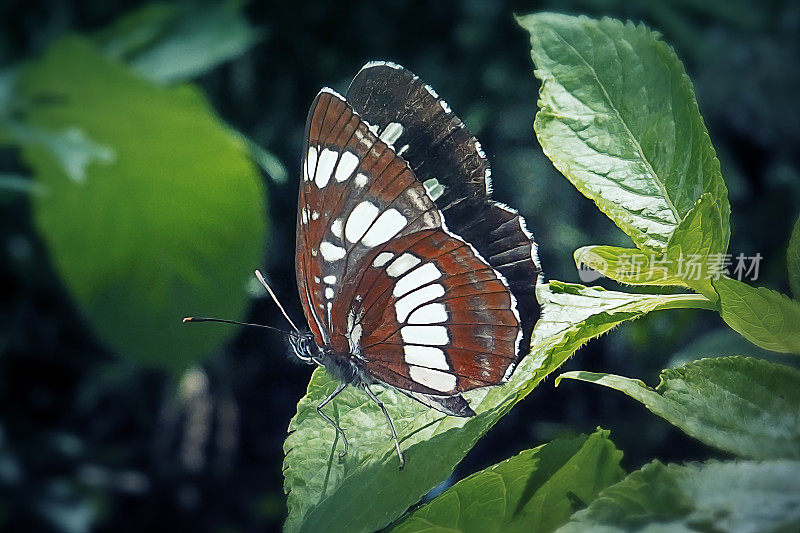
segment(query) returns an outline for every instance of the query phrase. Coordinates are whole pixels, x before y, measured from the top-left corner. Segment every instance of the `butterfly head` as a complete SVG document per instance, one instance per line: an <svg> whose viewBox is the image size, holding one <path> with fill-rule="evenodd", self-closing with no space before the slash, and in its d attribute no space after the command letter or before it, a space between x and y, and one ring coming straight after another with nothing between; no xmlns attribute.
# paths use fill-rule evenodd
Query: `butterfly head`
<svg viewBox="0 0 800 533"><path fill-rule="evenodd" d="M315 364L322 365L319 360L320 350L311 332L291 332L289 335L289 341L294 352L297 357L308 364Z"/></svg>

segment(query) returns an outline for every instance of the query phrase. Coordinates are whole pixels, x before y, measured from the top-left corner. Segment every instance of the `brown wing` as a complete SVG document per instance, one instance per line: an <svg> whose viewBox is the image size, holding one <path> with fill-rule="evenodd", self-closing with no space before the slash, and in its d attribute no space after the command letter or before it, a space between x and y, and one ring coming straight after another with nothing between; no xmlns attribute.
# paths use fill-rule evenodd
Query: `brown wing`
<svg viewBox="0 0 800 533"><path fill-rule="evenodd" d="M345 279L347 293L333 304L333 346L354 355L373 376L400 389L431 395L450 395L476 388L500 383L511 374L522 335L516 303L503 278L479 256L473 247L441 228L422 231L394 239L370 252L359 269L348 273Z"/></svg>
<svg viewBox="0 0 800 533"><path fill-rule="evenodd" d="M398 388L429 405L465 417L472 413L458 392L499 383L513 371L523 334L516 301L502 275L485 261L473 247L444 229L440 212L406 162L388 143L398 134L387 127L381 137L335 92L324 89L313 102L308 121L298 212L297 255L298 286L308 322L320 347L353 360L377 380Z"/></svg>
<svg viewBox="0 0 800 533"><path fill-rule="evenodd" d="M306 137L298 209L296 252L296 267L298 288L309 325L319 346L329 349L334 348L330 332L332 325L331 315L334 303L346 288L342 281L349 270L358 269L366 254L394 238L414 233L424 229L441 227L441 219L437 209L406 163L360 119L342 97L329 89L325 89L318 94L311 107L306 127Z"/></svg>

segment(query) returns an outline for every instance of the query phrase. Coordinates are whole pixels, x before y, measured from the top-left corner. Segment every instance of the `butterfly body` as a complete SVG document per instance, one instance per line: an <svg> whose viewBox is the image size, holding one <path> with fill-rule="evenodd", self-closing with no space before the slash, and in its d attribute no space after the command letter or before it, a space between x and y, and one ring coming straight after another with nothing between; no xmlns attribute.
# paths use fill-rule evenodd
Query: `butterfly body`
<svg viewBox="0 0 800 533"><path fill-rule="evenodd" d="M368 63L355 77L345 98L326 87L314 99L307 122L298 206L296 253L297 284L310 332L293 336L294 352L305 361L325 366L343 383L317 409L344 436L343 431L320 410L348 383L361 387L373 400L378 401L368 386L377 383L392 387L432 408L453 416L475 415L461 392L502 383L509 378L517 362L529 349L532 330L540 311L533 292L541 274L534 241L517 212L490 199L490 168L481 147L438 95L409 71L392 63Z"/></svg>
<svg viewBox="0 0 800 533"><path fill-rule="evenodd" d="M304 332L297 334L290 334L290 342L296 356L307 363L325 367L328 371L337 381L358 386L374 384L375 380L367 373L352 354L346 353L337 353L333 351L324 349L315 343L313 334L309 332Z"/></svg>

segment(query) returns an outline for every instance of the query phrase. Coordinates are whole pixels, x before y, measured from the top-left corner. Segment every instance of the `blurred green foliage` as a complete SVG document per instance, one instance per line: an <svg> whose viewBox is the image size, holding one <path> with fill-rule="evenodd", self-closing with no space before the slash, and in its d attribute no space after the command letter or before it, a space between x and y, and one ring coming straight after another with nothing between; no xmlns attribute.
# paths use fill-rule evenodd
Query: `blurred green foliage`
<svg viewBox="0 0 800 533"><path fill-rule="evenodd" d="M44 56L25 68L18 82L21 119L44 136L55 130L67 132L49 145L38 138L16 137L23 148L23 157L45 193L32 197L34 218L57 269L98 336L118 354L178 372L211 352L231 331L212 328L191 330L180 323L186 313L213 311L226 316L242 318L248 301L246 282L262 251L266 227L261 185L243 144L216 119L202 95L190 86L162 89L130 72L127 67L102 56L88 41L73 36L55 42Z"/></svg>

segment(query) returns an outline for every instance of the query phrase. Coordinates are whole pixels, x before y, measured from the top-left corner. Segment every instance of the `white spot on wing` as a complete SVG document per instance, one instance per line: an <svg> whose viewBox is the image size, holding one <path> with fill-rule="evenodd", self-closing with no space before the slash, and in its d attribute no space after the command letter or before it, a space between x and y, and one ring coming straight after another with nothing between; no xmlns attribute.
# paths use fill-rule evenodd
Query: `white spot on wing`
<svg viewBox="0 0 800 533"><path fill-rule="evenodd" d="M329 94L344 102L347 100L339 93L333 89L332 89L328 87L324 87L320 90L320 94L325 93Z"/></svg>
<svg viewBox="0 0 800 533"><path fill-rule="evenodd" d="M361 187L365 186L368 182L368 178L365 174L361 173L358 173L355 178L355 183L357 187Z"/></svg>
<svg viewBox="0 0 800 533"><path fill-rule="evenodd" d="M426 303L441 297L445 294L445 290L442 284L433 284L421 288L406 295L395 302L395 309L398 322L405 323L407 318L412 311L418 307Z"/></svg>
<svg viewBox="0 0 800 533"><path fill-rule="evenodd" d="M324 188L328 183L334 170L338 156L338 153L332 150L325 148L319 156L319 160L315 177L315 182L318 188Z"/></svg>
<svg viewBox="0 0 800 533"><path fill-rule="evenodd" d="M341 218L336 218L333 222L331 226L331 232L337 237L342 238L343 234L343 223Z"/></svg>
<svg viewBox="0 0 800 533"><path fill-rule="evenodd" d="M320 245L320 251L323 257L327 261L336 261L342 259L345 255L346 251L343 247L337 246L327 241L323 241Z"/></svg>
<svg viewBox="0 0 800 533"><path fill-rule="evenodd" d="M335 284L337 279L336 276L332 275L328 275L323 278L323 281L327 284L331 284L331 285Z"/></svg>
<svg viewBox="0 0 800 533"><path fill-rule="evenodd" d="M390 122L386 127L380 136L380 140L384 142L389 145L393 146L396 140L403 134L404 130L403 126L396 122Z"/></svg>
<svg viewBox="0 0 800 533"><path fill-rule="evenodd" d="M302 224L307 224L309 220L308 214L308 210L307 206L304 206L301 210L301 220Z"/></svg>
<svg viewBox="0 0 800 533"><path fill-rule="evenodd" d="M410 377L417 382L432 389L442 392L447 392L451 391L455 388L457 381L457 376L438 370L414 366L410 366L409 371Z"/></svg>
<svg viewBox="0 0 800 533"><path fill-rule="evenodd" d="M381 267L384 265L394 257L394 254L391 252L382 252L376 256L372 263L372 267Z"/></svg>
<svg viewBox="0 0 800 533"><path fill-rule="evenodd" d="M405 361L409 364L423 367L446 370L449 369L443 349L430 346L404 345L404 351Z"/></svg>
<svg viewBox="0 0 800 533"><path fill-rule="evenodd" d="M313 220L317 220L318 219L320 215L318 211L314 210L311 216L312 221Z"/></svg>
<svg viewBox="0 0 800 533"><path fill-rule="evenodd" d="M347 337L350 350L351 353L357 356L360 356L360 342L362 335L363 329L361 323L354 325L349 331Z"/></svg>
<svg viewBox="0 0 800 533"><path fill-rule="evenodd" d="M334 296L334 289L330 287L326 287L324 293L326 298L328 299L332 299Z"/></svg>
<svg viewBox="0 0 800 533"><path fill-rule="evenodd" d="M347 219L344 231L346 239L352 243L358 242L364 235L378 216L379 208L375 205L367 201L361 201L351 212Z"/></svg>
<svg viewBox="0 0 800 533"><path fill-rule="evenodd" d="M423 185L430 199L434 201L443 195L445 191L444 186L435 178L431 178L423 182Z"/></svg>
<svg viewBox="0 0 800 533"><path fill-rule="evenodd" d="M475 146L476 150L481 158L486 159L486 155L482 149L482 147L479 141L475 140Z"/></svg>
<svg viewBox="0 0 800 533"><path fill-rule="evenodd" d="M348 179L359 165L359 158L353 152L345 151L342 155L336 169L334 176L337 182L342 182Z"/></svg>
<svg viewBox="0 0 800 533"><path fill-rule="evenodd" d="M444 100L440 100L439 102L444 111L449 114L452 113L452 110L449 106Z"/></svg>
<svg viewBox="0 0 800 533"><path fill-rule="evenodd" d="M424 87L429 93L433 97L438 99L439 97L438 93L429 85L425 83Z"/></svg>
<svg viewBox="0 0 800 533"><path fill-rule="evenodd" d="M371 61L365 64L361 69L361 71L371 68L382 66L386 66L393 69L400 70L404 68L396 63L386 61L382 61L374 60L376 61Z"/></svg>
<svg viewBox="0 0 800 533"><path fill-rule="evenodd" d="M392 277L397 277L405 273L412 268L418 265L421 261L420 259L408 253L403 253L388 266L386 270L387 274Z"/></svg>
<svg viewBox="0 0 800 533"><path fill-rule="evenodd" d="M417 309L409 316L407 323L410 324L433 324L447 322L448 316L444 303L431 303Z"/></svg>
<svg viewBox="0 0 800 533"><path fill-rule="evenodd" d="M313 177L316 170L317 158L318 153L316 147L310 145L308 152L306 162L306 181L311 181Z"/></svg>
<svg viewBox="0 0 800 533"><path fill-rule="evenodd" d="M447 345L449 340L446 326L422 325L411 325L405 326L400 330L403 341L411 344L434 345Z"/></svg>
<svg viewBox="0 0 800 533"><path fill-rule="evenodd" d="M408 223L406 218L396 209L390 208L382 213L362 239L362 244L367 247L372 247L387 242L403 229Z"/></svg>
<svg viewBox="0 0 800 533"><path fill-rule="evenodd" d="M393 295L397 297L401 296L433 281L440 278L442 275L440 270L432 263L426 263L426 264L411 271L398 280L393 290Z"/></svg>
<svg viewBox="0 0 800 533"><path fill-rule="evenodd" d="M373 134L377 136L379 132L379 128L378 125L375 125L371 124L365 120L364 119L364 124L366 124L368 128Z"/></svg>

